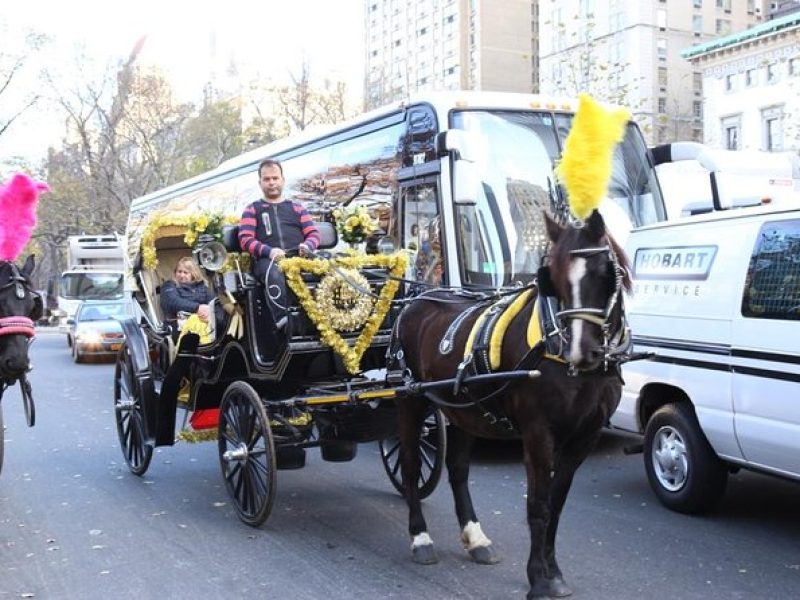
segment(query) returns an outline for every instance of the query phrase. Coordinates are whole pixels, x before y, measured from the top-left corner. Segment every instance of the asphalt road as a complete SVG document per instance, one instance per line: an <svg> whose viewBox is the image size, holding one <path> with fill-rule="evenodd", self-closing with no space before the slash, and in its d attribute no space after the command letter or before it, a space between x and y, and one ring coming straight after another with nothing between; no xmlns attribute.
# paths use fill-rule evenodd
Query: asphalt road
<svg viewBox="0 0 800 600"><path fill-rule="evenodd" d="M216 444L184 444L158 449L145 477L129 474L119 448L113 414L113 364L73 365L63 336L42 331L33 346L34 371L32 379L37 407L36 427L26 428L17 387L7 390L3 403L6 429L5 464L0 479L0 598L72 599L143 598L270 598L343 600L384 598L477 599L525 598L528 537L524 514L525 490L520 445L482 442L476 449L472 470L473 496L484 529L498 549L503 562L493 566L473 565L460 547L449 487L444 481L423 506L441 561L434 567L411 563L405 504L389 484L375 444L362 445L354 462L328 463L310 450L305 469L279 472L275 505L268 521L257 530L240 523L221 481ZM663 597L682 599L779 599L800 597L800 485L751 473L734 474L720 508L709 517L689 517L664 510L648 489L640 455L626 456L621 451L632 439L608 434L578 473L563 515L558 541L559 561L577 600L618 600Z"/></svg>

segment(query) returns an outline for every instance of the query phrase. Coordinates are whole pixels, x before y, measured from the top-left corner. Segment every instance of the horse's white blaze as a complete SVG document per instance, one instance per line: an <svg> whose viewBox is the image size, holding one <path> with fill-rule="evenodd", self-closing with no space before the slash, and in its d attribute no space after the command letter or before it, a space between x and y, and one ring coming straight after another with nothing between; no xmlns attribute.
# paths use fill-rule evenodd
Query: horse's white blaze
<svg viewBox="0 0 800 600"><path fill-rule="evenodd" d="M412 550L417 547L423 546L432 545L433 543L432 539L427 532L423 532L413 537L411 547Z"/></svg>
<svg viewBox="0 0 800 600"><path fill-rule="evenodd" d="M480 547L487 547L491 545L491 541L483 532L479 523L470 521L464 527L461 534L461 541L467 551Z"/></svg>
<svg viewBox="0 0 800 600"><path fill-rule="evenodd" d="M586 260L583 258L576 258L572 263L568 275L572 296L572 309L582 308L580 292L581 287L580 284L586 273ZM580 319L571 319L570 323L571 327L570 361L574 364L580 362L582 358L581 343L584 321Z"/></svg>

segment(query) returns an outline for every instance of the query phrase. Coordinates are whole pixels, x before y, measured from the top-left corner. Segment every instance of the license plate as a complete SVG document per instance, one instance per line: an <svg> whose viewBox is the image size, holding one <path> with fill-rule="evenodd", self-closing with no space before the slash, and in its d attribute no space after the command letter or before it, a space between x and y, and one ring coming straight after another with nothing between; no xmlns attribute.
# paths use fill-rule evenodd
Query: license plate
<svg viewBox="0 0 800 600"><path fill-rule="evenodd" d="M116 351L120 349L122 345L121 343L115 343L110 345L110 349L113 351Z"/></svg>

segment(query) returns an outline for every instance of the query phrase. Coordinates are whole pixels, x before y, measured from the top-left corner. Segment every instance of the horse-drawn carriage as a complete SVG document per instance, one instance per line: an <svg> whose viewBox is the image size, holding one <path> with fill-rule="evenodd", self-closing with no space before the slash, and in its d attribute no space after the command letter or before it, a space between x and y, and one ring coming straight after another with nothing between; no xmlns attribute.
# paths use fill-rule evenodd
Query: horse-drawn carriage
<svg viewBox="0 0 800 600"><path fill-rule="evenodd" d="M286 328L275 327L263 286L252 277L232 227L209 233L207 214L191 216L198 206L219 214L253 193L254 161L228 166L134 203L128 225L128 248L133 267L129 285L142 313L124 324L126 339L115 369L114 398L119 439L130 470L141 476L148 468L154 447L174 444L176 440L216 439L223 478L242 521L256 527L268 517L276 490L276 469L303 467L306 449L319 446L324 460L351 460L359 442L378 441L389 480L408 500L413 560L427 564L437 561L419 502L435 488L446 461L464 548L477 563L496 562L491 542L482 531L467 488L471 436L522 437L528 481L527 510L532 545L527 568L531 598L568 595L554 552L558 520L573 477L620 398L620 364L632 356L622 297L629 284L626 259L596 207L612 186L606 213L613 227L625 228L664 217L663 201L640 133L624 114L611 115L587 99L587 117L525 101L511 111L467 106L406 105L298 146L277 148L271 155L309 173L287 185L300 195L355 180L359 202L389 207L385 230L392 243L373 245L388 253L344 252L332 226L317 214L324 242L314 258L288 257L280 265L292 292ZM166 325L158 307L158 290L179 258L191 252L206 269L216 295L208 329L177 332ZM552 174L559 155L564 171L589 170L573 187L563 171L557 186ZM572 145L589 147L590 153L570 152L569 127L581 134ZM198 231L210 236L206 244L194 244ZM437 122L451 122L451 130L437 132ZM495 139L492 154L483 145L483 139ZM185 409L183 423L176 425L176 410Z"/></svg>
<svg viewBox="0 0 800 600"><path fill-rule="evenodd" d="M145 231L143 248L133 272L140 317L123 322L126 340L117 360L114 387L115 410L120 442L130 471L141 476L148 468L154 447L172 445L177 441L217 440L223 478L242 521L257 527L268 517L276 491L276 470L303 467L308 448L318 447L326 461L348 461L354 457L359 443L380 441L384 466L394 486L401 491L394 393L385 391L385 381L363 374L383 367L391 330L400 308L393 302L399 283L389 278L391 272L404 271L404 254L370 256L336 252L337 234L331 222L321 222L322 243L314 259L287 258L284 267L289 285L299 291L290 294L287 326L276 328L263 287L246 268L250 257L239 255L236 225L226 225L220 233L221 242L211 237L193 246L186 244L194 219L172 216L168 223L156 216ZM208 331L178 331L165 319L158 302L160 287L179 258L194 253L215 291ZM429 412L421 445L427 467L419 483L421 495L430 495L439 480L445 451L445 426L440 411ZM355 277L367 302L352 301L341 307L329 298L322 315L310 303L324 294L338 297ZM176 425L176 413L183 409L183 420Z"/></svg>

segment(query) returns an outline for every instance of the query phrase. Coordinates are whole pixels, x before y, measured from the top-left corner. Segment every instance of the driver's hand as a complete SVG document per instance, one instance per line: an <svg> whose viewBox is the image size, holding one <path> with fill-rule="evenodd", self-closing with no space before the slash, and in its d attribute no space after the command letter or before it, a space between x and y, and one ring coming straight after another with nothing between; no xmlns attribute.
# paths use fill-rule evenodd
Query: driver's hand
<svg viewBox="0 0 800 600"><path fill-rule="evenodd" d="M308 245L306 243L302 243L298 245L298 252L300 256L306 256L310 253L310 249Z"/></svg>
<svg viewBox="0 0 800 600"><path fill-rule="evenodd" d="M278 261L285 257L285 251L280 248L273 248L270 252L269 256L271 260Z"/></svg>

